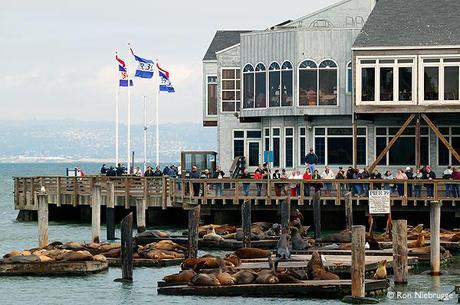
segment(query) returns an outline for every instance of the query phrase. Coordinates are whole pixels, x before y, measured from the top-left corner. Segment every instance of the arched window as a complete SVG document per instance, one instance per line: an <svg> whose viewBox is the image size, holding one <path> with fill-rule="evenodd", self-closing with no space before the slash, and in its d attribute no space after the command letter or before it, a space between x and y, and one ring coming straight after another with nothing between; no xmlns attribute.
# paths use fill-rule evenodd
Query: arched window
<svg viewBox="0 0 460 305"><path fill-rule="evenodd" d="M337 65L334 61L328 59L322 61L319 66L319 100L318 105L322 106L337 105L338 80Z"/></svg>
<svg viewBox="0 0 460 305"><path fill-rule="evenodd" d="M255 69L255 108L265 108L266 106L266 69L264 64L262 63L258 63Z"/></svg>
<svg viewBox="0 0 460 305"><path fill-rule="evenodd" d="M353 81L352 74L352 62L350 61L347 65L346 76L347 74L347 81L346 86L347 90L347 94L351 94L352 92L352 79Z"/></svg>
<svg viewBox="0 0 460 305"><path fill-rule="evenodd" d="M317 65L314 61L310 60L306 60L301 62L299 66L299 86L298 90L299 102L299 106L316 106L317 104L318 70Z"/></svg>
<svg viewBox="0 0 460 305"><path fill-rule="evenodd" d="M250 108L254 108L254 91L255 93L254 86L254 69L252 65L248 64L244 66L243 73L243 108L247 109Z"/></svg>
<svg viewBox="0 0 460 305"><path fill-rule="evenodd" d="M281 106L291 106L293 105L292 100L293 102L293 71L292 64L288 61L286 61L282 64L281 69L281 86L282 90L281 101Z"/></svg>
<svg viewBox="0 0 460 305"><path fill-rule="evenodd" d="M280 93L281 77L281 73L279 64L277 62L273 62L269 67L269 107L279 107L280 105Z"/></svg>

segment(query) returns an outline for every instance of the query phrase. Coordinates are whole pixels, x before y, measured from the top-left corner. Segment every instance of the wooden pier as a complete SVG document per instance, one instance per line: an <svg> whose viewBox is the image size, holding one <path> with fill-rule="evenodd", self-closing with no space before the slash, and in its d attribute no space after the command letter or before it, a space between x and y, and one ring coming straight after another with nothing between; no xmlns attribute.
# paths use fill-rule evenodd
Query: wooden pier
<svg viewBox="0 0 460 305"><path fill-rule="evenodd" d="M61 262L31 263L0 263L0 276L12 276L35 275L43 276L44 275L62 276L75 275L86 275L101 272L108 269L109 265L108 262L94 261L65 261Z"/></svg>

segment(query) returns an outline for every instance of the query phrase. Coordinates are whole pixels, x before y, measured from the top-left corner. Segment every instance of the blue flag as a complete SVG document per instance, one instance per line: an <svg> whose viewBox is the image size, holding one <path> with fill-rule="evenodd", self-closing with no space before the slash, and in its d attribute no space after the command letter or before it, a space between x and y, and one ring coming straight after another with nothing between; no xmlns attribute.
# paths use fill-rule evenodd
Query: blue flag
<svg viewBox="0 0 460 305"><path fill-rule="evenodd" d="M175 91L169 78L169 72L163 69L157 64L158 72L159 70L160 84L159 89L160 91L164 91L170 93L174 93Z"/></svg>
<svg viewBox="0 0 460 305"><path fill-rule="evenodd" d="M117 59L119 69L118 70L120 74L119 75L119 86L122 87L127 87L128 85L128 74L126 69L126 65L124 61L122 60L117 56L116 57L116 61ZM133 80L129 80L130 86L133 86Z"/></svg>
<svg viewBox="0 0 460 305"><path fill-rule="evenodd" d="M154 61L152 60L142 58L134 54L133 50L131 48L131 51L137 63L137 69L136 67L135 77L146 78L152 78L154 73Z"/></svg>

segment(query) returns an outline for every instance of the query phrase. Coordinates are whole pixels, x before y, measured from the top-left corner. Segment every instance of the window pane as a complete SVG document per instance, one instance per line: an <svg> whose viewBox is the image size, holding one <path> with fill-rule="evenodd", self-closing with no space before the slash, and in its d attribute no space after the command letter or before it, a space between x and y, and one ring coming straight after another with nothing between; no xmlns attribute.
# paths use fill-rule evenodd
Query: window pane
<svg viewBox="0 0 460 305"><path fill-rule="evenodd" d="M299 161L300 159L300 164L303 165L306 163L306 144L306 139L305 137L301 137L300 140L300 144L299 142L300 148L300 156Z"/></svg>
<svg viewBox="0 0 460 305"><path fill-rule="evenodd" d="M225 112L234 112L235 110L235 103L233 102L222 102L222 111Z"/></svg>
<svg viewBox="0 0 460 305"><path fill-rule="evenodd" d="M239 80L240 80L240 69L238 68L239 69L235 69L235 78Z"/></svg>
<svg viewBox="0 0 460 305"><path fill-rule="evenodd" d="M293 71L291 70L286 70L288 71L283 71L281 72L282 76L282 97L281 106L292 106L293 104Z"/></svg>
<svg viewBox="0 0 460 305"><path fill-rule="evenodd" d="M425 67L424 70L424 99L427 100L438 100L439 98L439 78L438 67Z"/></svg>
<svg viewBox="0 0 460 305"><path fill-rule="evenodd" d="M415 164L415 137L400 137L393 146L390 150L389 155L389 165L411 165Z"/></svg>
<svg viewBox="0 0 460 305"><path fill-rule="evenodd" d="M279 136L280 134L280 129L278 128L274 128L273 131L273 135L275 136Z"/></svg>
<svg viewBox="0 0 460 305"><path fill-rule="evenodd" d="M375 99L375 68L362 68L362 87L361 100L364 101L374 101Z"/></svg>
<svg viewBox="0 0 460 305"><path fill-rule="evenodd" d="M320 70L319 75L319 90L320 94L319 99L319 105L337 105L337 71L335 68L330 70Z"/></svg>
<svg viewBox="0 0 460 305"><path fill-rule="evenodd" d="M222 88L223 90L228 89L235 89L235 81L233 80L223 80L222 83Z"/></svg>
<svg viewBox="0 0 460 305"><path fill-rule="evenodd" d="M242 156L244 156L244 140L234 140L234 158Z"/></svg>
<svg viewBox="0 0 460 305"><path fill-rule="evenodd" d="M255 142L250 142L249 145L249 157L248 155L249 162L249 166L258 166L259 164L259 153L260 155L259 148L259 143Z"/></svg>
<svg viewBox="0 0 460 305"><path fill-rule="evenodd" d="M383 67L381 68L380 69L380 100L383 101L393 101L393 68L391 67Z"/></svg>
<svg viewBox="0 0 460 305"><path fill-rule="evenodd" d="M299 75L299 106L317 106L317 69L311 70L300 70Z"/></svg>
<svg viewBox="0 0 460 305"><path fill-rule="evenodd" d="M400 67L399 70L399 100L402 101L411 101L412 99L412 68L410 67Z"/></svg>
<svg viewBox="0 0 460 305"><path fill-rule="evenodd" d="M352 70L351 66L347 68L347 93L351 93L352 91L352 83L353 79Z"/></svg>
<svg viewBox="0 0 460 305"><path fill-rule="evenodd" d="M458 100L459 98L459 67L457 66L455 67L445 67L444 70L444 100Z"/></svg>
<svg viewBox="0 0 460 305"><path fill-rule="evenodd" d="M329 137L327 140L328 142L328 149L327 153L328 159L328 164L344 164L344 165L348 164L352 164L352 137L340 138Z"/></svg>
<svg viewBox="0 0 460 305"><path fill-rule="evenodd" d="M285 138L285 153L286 151L285 160L285 165L288 169L289 168L293 167L293 138Z"/></svg>
<svg viewBox="0 0 460 305"><path fill-rule="evenodd" d="M279 107L280 105L280 73L279 71L275 71L273 72L269 72L269 106L272 107Z"/></svg>
<svg viewBox="0 0 460 305"><path fill-rule="evenodd" d="M208 115L217 115L217 84L208 84L207 99L207 107Z"/></svg>
<svg viewBox="0 0 460 305"><path fill-rule="evenodd" d="M300 135L305 135L306 133L306 128L300 128Z"/></svg>
<svg viewBox="0 0 460 305"><path fill-rule="evenodd" d="M234 79L235 77L235 70L233 69L223 69L222 72L222 79Z"/></svg>
<svg viewBox="0 0 460 305"><path fill-rule="evenodd" d="M262 108L266 107L266 73L264 72L260 72L256 73L256 86L255 90L256 94L256 100L255 107L258 108Z"/></svg>
<svg viewBox="0 0 460 305"><path fill-rule="evenodd" d="M270 145L269 147L270 143L270 137L269 139L268 137L264 139L264 149L265 151L269 151L270 149Z"/></svg>
<svg viewBox="0 0 460 305"><path fill-rule="evenodd" d="M376 128L376 134L379 135L386 135L387 133L387 132L386 128L379 127L381 128Z"/></svg>
<svg viewBox="0 0 460 305"><path fill-rule="evenodd" d="M328 135L352 135L352 128L328 128Z"/></svg>
<svg viewBox="0 0 460 305"><path fill-rule="evenodd" d="M420 140L421 146L420 157L420 161L422 165L425 164L425 165L430 163L429 160L429 138L427 137L421 137ZM415 144L415 140L414 138L414 142Z"/></svg>
<svg viewBox="0 0 460 305"><path fill-rule="evenodd" d="M460 135L460 128L458 127L452 127L451 130L451 134L454 135Z"/></svg>
<svg viewBox="0 0 460 305"><path fill-rule="evenodd" d="M357 134L358 136L361 135L365 136L366 134L366 128L357 128Z"/></svg>
<svg viewBox="0 0 460 305"><path fill-rule="evenodd" d="M234 138L244 138L244 131L234 131Z"/></svg>
<svg viewBox="0 0 460 305"><path fill-rule="evenodd" d="M325 135L325 128L315 128L315 135Z"/></svg>
<svg viewBox="0 0 460 305"><path fill-rule="evenodd" d="M286 136L293 136L293 128L286 128L285 132Z"/></svg>
<svg viewBox="0 0 460 305"><path fill-rule="evenodd" d="M456 150L457 153L460 153L460 137L452 137L451 139L451 143L452 147ZM454 156L452 156L452 165L460 165L460 164Z"/></svg>
<svg viewBox="0 0 460 305"><path fill-rule="evenodd" d="M315 152L317 155L319 159L319 164L325 164L325 138L315 138Z"/></svg>
<svg viewBox="0 0 460 305"><path fill-rule="evenodd" d="M234 101L236 97L235 96L235 91L223 91L222 94L222 100L229 101Z"/></svg>
<svg viewBox="0 0 460 305"><path fill-rule="evenodd" d="M386 137L377 137L376 140L376 157L380 156L379 155L383 150L386 146ZM385 155L379 163L379 165L386 165L386 158Z"/></svg>
<svg viewBox="0 0 460 305"><path fill-rule="evenodd" d="M243 104L243 108L254 108L254 74L252 73L246 73L243 75L244 83L244 92L243 97L244 99Z"/></svg>
<svg viewBox="0 0 460 305"><path fill-rule="evenodd" d="M361 137L357 138L357 164L361 165L365 165L366 163L366 138L364 137Z"/></svg>
<svg viewBox="0 0 460 305"><path fill-rule="evenodd" d="M274 155L273 166L275 167L279 167L280 165L280 139L278 138L273 138L273 147Z"/></svg>
<svg viewBox="0 0 460 305"><path fill-rule="evenodd" d="M449 165L449 156L450 154L448 150L444 144L438 139L438 161L439 165ZM426 163L421 163L424 164Z"/></svg>
<svg viewBox="0 0 460 305"><path fill-rule="evenodd" d="M268 137L270 134L270 128L269 130L268 128L264 130L264 135Z"/></svg>
<svg viewBox="0 0 460 305"><path fill-rule="evenodd" d="M247 138L261 138L261 131L247 131Z"/></svg>

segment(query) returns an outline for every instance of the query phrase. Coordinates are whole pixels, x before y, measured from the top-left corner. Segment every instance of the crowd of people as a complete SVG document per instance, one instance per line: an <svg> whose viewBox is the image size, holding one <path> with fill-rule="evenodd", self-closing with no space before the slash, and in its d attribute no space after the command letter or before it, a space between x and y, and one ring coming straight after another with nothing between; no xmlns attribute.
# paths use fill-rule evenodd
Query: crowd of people
<svg viewBox="0 0 460 305"><path fill-rule="evenodd" d="M156 166L154 171L153 166L147 166L145 172L138 166L134 169L132 175L140 177L162 177L160 176L176 177L181 175L181 171L180 166L178 167L174 165L169 166L165 166L162 171L160 166ZM117 167L110 166L108 167L104 163L100 170L100 175L113 176L119 176L128 175L127 169L122 163L118 163Z"/></svg>

